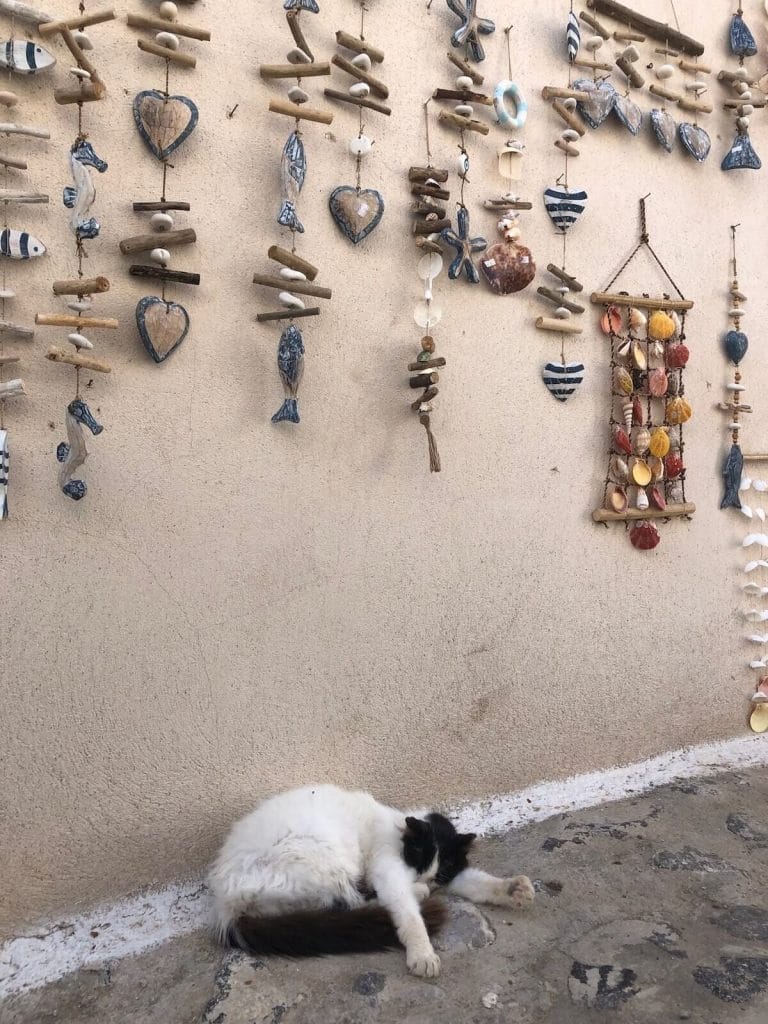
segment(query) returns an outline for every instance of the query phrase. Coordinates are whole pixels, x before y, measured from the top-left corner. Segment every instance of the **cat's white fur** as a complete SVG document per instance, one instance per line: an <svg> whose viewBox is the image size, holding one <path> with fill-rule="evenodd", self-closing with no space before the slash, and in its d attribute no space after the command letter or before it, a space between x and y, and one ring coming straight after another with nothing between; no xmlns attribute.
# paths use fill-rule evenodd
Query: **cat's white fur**
<svg viewBox="0 0 768 1024"><path fill-rule="evenodd" d="M417 976L436 977L441 963L431 943L418 904L427 896L437 868L436 860L421 877L401 857L406 814L377 802L369 793L347 791L331 785L317 785L284 793L267 800L233 826L208 876L215 902L216 924L222 935L242 913L271 917L297 910L327 909L340 901L352 909L366 902L357 885L362 881L376 892L378 900L388 910L405 950L408 969ZM533 889L528 878L499 879L469 867L452 882L448 889L470 900L520 908L533 900Z"/></svg>

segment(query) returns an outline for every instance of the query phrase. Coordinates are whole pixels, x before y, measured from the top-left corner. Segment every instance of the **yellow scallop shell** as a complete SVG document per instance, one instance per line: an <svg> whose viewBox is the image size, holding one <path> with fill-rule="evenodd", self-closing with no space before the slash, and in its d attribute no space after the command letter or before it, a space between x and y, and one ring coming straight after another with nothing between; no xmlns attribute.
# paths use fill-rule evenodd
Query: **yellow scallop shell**
<svg viewBox="0 0 768 1024"><path fill-rule="evenodd" d="M666 417L670 424L675 425L679 425L688 421L692 415L692 408L688 402L682 397L675 397L667 404L666 411Z"/></svg>
<svg viewBox="0 0 768 1024"><path fill-rule="evenodd" d="M634 462L631 470L632 480L638 487L645 488L651 481L652 475L649 467L645 461L638 460Z"/></svg>
<svg viewBox="0 0 768 1024"><path fill-rule="evenodd" d="M670 339L675 333L676 328L674 320L666 313L662 311L656 311L651 315L648 325L648 334L650 338L659 341L665 341Z"/></svg>
<svg viewBox="0 0 768 1024"><path fill-rule="evenodd" d="M657 428L653 433L650 440L649 449L652 455L658 458L662 458L666 456L670 449L670 440L666 431L662 428Z"/></svg>

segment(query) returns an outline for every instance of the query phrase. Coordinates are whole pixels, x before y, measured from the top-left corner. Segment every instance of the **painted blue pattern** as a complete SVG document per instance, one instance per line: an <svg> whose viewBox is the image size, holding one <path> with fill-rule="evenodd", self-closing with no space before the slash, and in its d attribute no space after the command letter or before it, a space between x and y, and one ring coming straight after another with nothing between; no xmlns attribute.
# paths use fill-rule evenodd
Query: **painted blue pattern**
<svg viewBox="0 0 768 1024"><path fill-rule="evenodd" d="M650 124L657 142L668 152L672 152L673 147L677 134L677 125L674 119L666 110L656 108L650 111Z"/></svg>
<svg viewBox="0 0 768 1024"><path fill-rule="evenodd" d="M297 394L304 370L304 346L302 334L298 327L292 324L282 332L278 348L277 357L278 370L284 387L285 399L281 407L271 418L273 423L282 422L300 423L297 399Z"/></svg>
<svg viewBox="0 0 768 1024"><path fill-rule="evenodd" d="M758 51L755 39L743 18L740 14L734 14L731 22L729 36L729 41L731 52L735 55L741 57L748 57L756 55Z"/></svg>
<svg viewBox="0 0 768 1024"><path fill-rule="evenodd" d="M496 114L499 123L502 127L517 130L522 129L526 122L528 113L528 105L518 85L510 80L502 80L495 88L493 101ZM515 106L515 115L510 114L506 106L507 96L511 99Z"/></svg>
<svg viewBox="0 0 768 1024"><path fill-rule="evenodd" d="M192 133L198 124L199 112L197 107L193 101L187 97L179 95L168 96L157 90L145 90L136 95L133 102L133 114L136 127L142 139L153 154L161 161L165 161ZM166 147L158 147L148 134L142 120L141 113L141 106L145 97L162 101L166 99L180 102L186 106L190 113L190 118L184 130Z"/></svg>
<svg viewBox="0 0 768 1024"><path fill-rule="evenodd" d="M557 228L562 232L566 232L579 218L583 214L588 197L585 190L571 190L559 187L552 187L545 190L544 197L545 206L550 217Z"/></svg>
<svg viewBox="0 0 768 1024"><path fill-rule="evenodd" d="M290 10L307 11L311 13L319 13L320 8L316 0L284 0L283 6L284 10Z"/></svg>
<svg viewBox="0 0 768 1024"><path fill-rule="evenodd" d="M583 364L578 362L566 363L555 363L551 362L546 364L542 372L542 379L549 391L558 401L565 402L577 389L583 381L585 368Z"/></svg>
<svg viewBox="0 0 768 1024"><path fill-rule="evenodd" d="M570 11L566 31L566 45L568 58L571 63L578 54L580 46L580 29L577 17L573 11Z"/></svg>
<svg viewBox="0 0 768 1024"><path fill-rule="evenodd" d="M738 509L742 508L739 493L739 488L742 477L743 463L743 455L739 445L734 443L731 448L723 467L723 473L725 492L720 504L721 509L732 507Z"/></svg>
<svg viewBox="0 0 768 1024"><path fill-rule="evenodd" d="M59 483L63 493L76 501L83 499L88 491L84 480L73 477L73 473L85 462L88 454L85 444L83 426L87 427L95 437L103 431L103 425L97 422L86 403L81 399L75 399L68 405L66 420L68 442L62 442L57 446L56 457L61 466L59 473Z"/></svg>
<svg viewBox="0 0 768 1024"><path fill-rule="evenodd" d="M383 216L385 208L384 199L381 193L373 189L361 189L351 186L339 186L333 190L329 198L329 209L334 220L340 229L350 242L357 244L362 241L375 230ZM343 195L357 194L358 198L357 205L365 210L363 216L367 215L372 206L374 210L374 216L361 226L351 223L346 210L340 201Z"/></svg>
<svg viewBox="0 0 768 1024"><path fill-rule="evenodd" d="M721 170L726 171L737 169L748 169L759 170L763 164L752 146L748 131L738 131L729 151L724 158L721 164Z"/></svg>
<svg viewBox="0 0 768 1024"><path fill-rule="evenodd" d="M470 227L469 212L465 206L458 209L457 218L458 232L454 232L451 228L444 229L441 233L441 239L456 250L456 255L448 268L448 277L452 280L456 280L463 271L469 282L477 284L480 279L479 272L474 262L473 254L483 252L487 247L487 240L480 236L470 237Z"/></svg>
<svg viewBox="0 0 768 1024"><path fill-rule="evenodd" d="M19 74L30 75L46 70L55 64L56 60L52 54L40 45L29 41L16 39L0 42L0 67L7 68Z"/></svg>
<svg viewBox="0 0 768 1024"><path fill-rule="evenodd" d="M699 162L706 160L711 148L711 139L707 132L700 126L687 122L683 122L678 127L678 136L686 151Z"/></svg>
<svg viewBox="0 0 768 1024"><path fill-rule="evenodd" d="M74 211L70 224L79 239L93 239L100 233L100 223L94 218L85 218L95 198L95 191L88 168L93 167L101 174L109 168L107 162L98 157L91 144L83 139L76 141L70 152L70 164L75 185L65 187L63 191L63 202L65 207Z"/></svg>
<svg viewBox="0 0 768 1024"><path fill-rule="evenodd" d="M5 228L0 234L0 256L18 260L25 260L45 255L46 249L44 243L28 232Z"/></svg>
<svg viewBox="0 0 768 1024"><path fill-rule="evenodd" d="M492 20L479 17L477 13L477 0L446 0L451 11L461 19L462 25L452 34L451 41L454 47L465 47L472 60L479 63L485 59L485 51L479 36L492 34L495 30L495 24Z"/></svg>
<svg viewBox="0 0 768 1024"><path fill-rule="evenodd" d="M277 219L278 223L300 233L304 233L304 227L299 218L296 208L296 202L305 182L307 169L306 151L300 135L294 131L288 136L281 155L281 167L282 199L281 206Z"/></svg>
<svg viewBox="0 0 768 1024"><path fill-rule="evenodd" d="M139 300L135 312L137 327L141 340L146 350L153 360L158 364L166 360L181 344L187 336L190 324L189 316L185 308L177 303L169 302L157 296L146 296ZM178 311L182 314L183 327L179 337L170 349L164 353L158 353L154 346L151 336L146 325L146 314L151 306L162 305L169 313L171 310Z"/></svg>
<svg viewBox="0 0 768 1024"><path fill-rule="evenodd" d="M748 349L749 344L747 335L741 331L731 330L724 337L723 342L726 353L729 359L737 366L746 353Z"/></svg>

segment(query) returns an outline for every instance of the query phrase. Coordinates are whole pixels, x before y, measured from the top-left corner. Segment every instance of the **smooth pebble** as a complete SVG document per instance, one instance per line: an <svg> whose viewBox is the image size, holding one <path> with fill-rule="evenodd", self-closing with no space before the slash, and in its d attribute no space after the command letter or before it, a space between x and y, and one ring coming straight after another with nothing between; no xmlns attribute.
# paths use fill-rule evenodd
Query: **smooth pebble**
<svg viewBox="0 0 768 1024"><path fill-rule="evenodd" d="M178 36L172 33L164 31L160 31L155 36L155 40L158 45L163 46L174 51L179 49L180 44L180 40Z"/></svg>
<svg viewBox="0 0 768 1024"><path fill-rule="evenodd" d="M474 83L471 77L462 75L456 78L455 82L457 90L463 91L467 91L471 90Z"/></svg>
<svg viewBox="0 0 768 1024"><path fill-rule="evenodd" d="M305 304L301 299L287 291L281 291L278 295L278 300L285 308L294 309L305 309Z"/></svg>
<svg viewBox="0 0 768 1024"><path fill-rule="evenodd" d="M746 103L741 106L740 111L743 116L749 116L753 114L755 109L752 104Z"/></svg>
<svg viewBox="0 0 768 1024"><path fill-rule="evenodd" d="M469 104L458 104L454 109L456 114L468 117L472 117L474 110L473 106Z"/></svg>
<svg viewBox="0 0 768 1024"><path fill-rule="evenodd" d="M152 215L150 219L150 224L153 229L159 231L166 231L173 227L174 222L173 218L170 214L163 212L157 212Z"/></svg>
<svg viewBox="0 0 768 1024"><path fill-rule="evenodd" d="M741 116L737 118L737 126L741 129L745 129L749 128L750 120L748 116Z"/></svg>
<svg viewBox="0 0 768 1024"><path fill-rule="evenodd" d="M7 107L11 107L17 104L18 100L18 95L11 91L0 91L0 104L1 104Z"/></svg>
<svg viewBox="0 0 768 1024"><path fill-rule="evenodd" d="M70 73L77 78L86 80L91 78L91 73L84 68L76 67L70 67L69 70Z"/></svg>
<svg viewBox="0 0 768 1024"><path fill-rule="evenodd" d="M640 54L636 46L630 45L623 50L622 56L627 62L633 63L640 59Z"/></svg>
<svg viewBox="0 0 768 1024"><path fill-rule="evenodd" d="M586 50L593 53L601 48L603 44L603 40L601 36L596 35L588 37L584 44Z"/></svg>
<svg viewBox="0 0 768 1024"><path fill-rule="evenodd" d="M673 66L669 64L661 64L656 70L656 75L658 79L665 80L673 77L675 70Z"/></svg>
<svg viewBox="0 0 768 1024"><path fill-rule="evenodd" d="M367 97L371 91L370 86L364 82L360 82L354 84L349 87L348 91L351 96L361 98Z"/></svg>
<svg viewBox="0 0 768 1024"><path fill-rule="evenodd" d="M93 50L93 43L88 35L84 32L80 30L75 30L72 34L74 40L81 50Z"/></svg>
<svg viewBox="0 0 768 1024"><path fill-rule="evenodd" d="M570 319L572 313L565 307L557 307L555 311L555 316L557 319L564 320Z"/></svg>
<svg viewBox="0 0 768 1024"><path fill-rule="evenodd" d="M562 132L561 137L564 141L569 142L574 142L578 141L580 137L578 132L571 128L567 128Z"/></svg>
<svg viewBox="0 0 768 1024"><path fill-rule="evenodd" d="M87 311L92 308L92 303L90 299L84 298L80 300L71 301L67 303L67 308L79 313Z"/></svg>
<svg viewBox="0 0 768 1024"><path fill-rule="evenodd" d="M93 349L93 345L91 341L81 334L76 332L68 334L68 341L77 349Z"/></svg>
<svg viewBox="0 0 768 1024"><path fill-rule="evenodd" d="M177 5L169 0L163 0L159 6L159 14L163 19L171 21L177 17L178 11Z"/></svg>
<svg viewBox="0 0 768 1024"><path fill-rule="evenodd" d="M302 272L289 267L282 267L279 272L280 277L287 280L299 281L303 281L307 280L306 275Z"/></svg>
<svg viewBox="0 0 768 1024"><path fill-rule="evenodd" d="M366 155L371 151L372 145L371 139L365 135L359 135L351 140L349 144L349 150L352 155L357 156L362 156Z"/></svg>
<svg viewBox="0 0 768 1024"><path fill-rule="evenodd" d="M351 63L358 68L364 71L370 71L372 64L370 56L366 53L362 53L357 55L352 59Z"/></svg>
<svg viewBox="0 0 768 1024"><path fill-rule="evenodd" d="M155 248L150 253L150 259L156 263L163 267L167 267L170 262L171 257L170 253L167 249L159 248Z"/></svg>
<svg viewBox="0 0 768 1024"><path fill-rule="evenodd" d="M288 92L288 97L293 103L302 104L308 101L309 97L308 93L298 85L293 85Z"/></svg>
<svg viewBox="0 0 768 1024"><path fill-rule="evenodd" d="M287 61L292 64L306 64L311 63L311 59L307 53L296 46L287 53Z"/></svg>

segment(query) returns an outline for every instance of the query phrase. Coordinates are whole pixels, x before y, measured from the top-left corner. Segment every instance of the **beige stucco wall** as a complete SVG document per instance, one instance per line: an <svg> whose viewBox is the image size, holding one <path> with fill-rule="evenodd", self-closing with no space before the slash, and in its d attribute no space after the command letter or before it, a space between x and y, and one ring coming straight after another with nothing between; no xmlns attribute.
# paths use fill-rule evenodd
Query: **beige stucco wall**
<svg viewBox="0 0 768 1024"><path fill-rule="evenodd" d="M669 524L655 553L636 554L623 531L591 524L605 469L608 400L607 345L590 310L584 335L566 349L587 362L588 375L579 397L561 406L544 391L539 367L559 352L558 339L531 329L543 308L534 291L498 299L483 286L437 283L446 318L437 340L448 361L434 423L445 471L429 477L423 431L411 417L405 371L419 336L411 314L420 293L408 214L407 166L424 161L420 105L435 85L450 86L454 76L443 56L454 21L443 1L371 0L367 36L385 49L394 115L366 119L377 142L362 181L384 191L388 209L379 231L356 250L335 229L325 207L332 186L355 181L346 146L356 115L339 105L332 128L306 127L310 171L301 207L307 231L300 244L335 294L323 317L306 322L307 358L299 428L277 428L268 421L281 399L274 358L279 330L253 320L268 298L249 282L277 240L278 159L290 122L269 114L257 63L282 60L290 41L277 0L204 2L182 12L215 30L212 44L193 44L199 68L174 72L171 83L201 106L200 128L176 157L167 194L194 204L178 225L195 225L199 242L173 262L203 272L203 287L174 291L192 314L192 334L171 360L158 368L144 355L132 321L142 284L129 276L116 242L147 224L129 204L158 197L160 172L131 125L131 96L162 81L161 66L140 53L124 21L92 30L110 98L85 110L95 147L111 167L97 182L103 235L90 246L86 273L107 273L113 288L95 307L122 320L121 330L92 335L115 371L87 393L107 429L89 443L88 498L76 505L57 491L54 453L71 387L69 373L42 357L57 332L40 330L33 346L21 345L29 397L6 411L12 439L12 519L2 525L2 905L0 930L202 868L229 822L264 793L317 778L370 788L383 798L407 803L488 794L742 732L748 680L738 603L741 523L718 511L724 418L715 409L727 371L717 342L725 324L729 223L741 221L742 283L749 295L752 348L743 367L756 410L743 437L746 449L768 445L765 347L765 172L724 175L718 167L732 131L722 110L708 119L714 154L704 167L609 124L585 140L570 179L590 191L589 209L570 239L569 265L590 290L606 283L637 238L637 197L648 193L652 241L697 307L690 318L687 393L696 411L688 433L689 496L700 506L694 521ZM19 296L14 319L56 308L48 287L76 265L59 190L69 182L65 153L74 133L72 108L54 107L47 79L19 81L19 120L50 124L53 139L8 146L31 157L30 183L52 194L51 206L23 208L16 218L49 243L47 258L8 270ZM563 84L564 0L514 5L514 73L531 102L523 193L535 201L523 231L542 269L560 250L539 196L563 167L552 144L560 124L539 96L542 84ZM499 191L495 152L506 136L496 128L486 140L472 139L471 205L476 232L496 233L478 201ZM727 13L690 0L676 0L682 28L703 41L715 70L725 62ZM325 0L306 31L318 57L331 57L336 29L358 25L353 0ZM506 75L503 34L489 40L488 82ZM434 126L435 161L453 163L457 138ZM663 282L647 263L626 285L654 292ZM745 12L765 52L767 22L757 0ZM756 114L754 145L768 159L766 115ZM480 0L501 26L511 16L508 3ZM69 60L60 44L54 80L63 85ZM668 16L666 0L643 0L648 14ZM72 14L75 4L47 0L53 13Z"/></svg>

